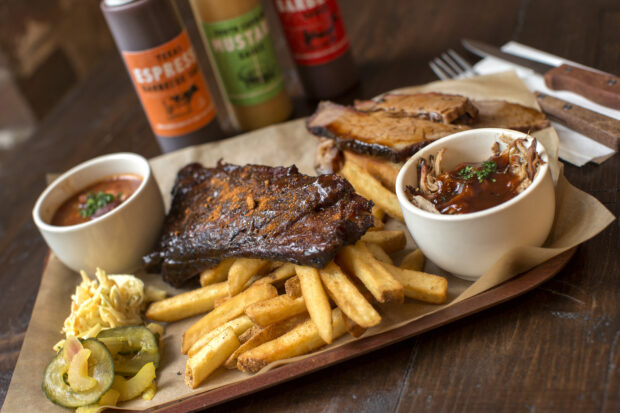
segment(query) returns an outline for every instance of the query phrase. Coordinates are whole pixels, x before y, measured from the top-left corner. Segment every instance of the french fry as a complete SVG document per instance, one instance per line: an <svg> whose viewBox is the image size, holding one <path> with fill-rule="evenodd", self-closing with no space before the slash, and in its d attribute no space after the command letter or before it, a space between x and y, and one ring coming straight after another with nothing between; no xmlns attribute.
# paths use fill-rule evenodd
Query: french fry
<svg viewBox="0 0 620 413"><path fill-rule="evenodd" d="M407 254L401 261L399 267L403 269L417 271L422 271L424 267L425 258L421 250L419 248Z"/></svg>
<svg viewBox="0 0 620 413"><path fill-rule="evenodd" d="M243 353L264 343L272 340L284 334L308 318L308 314L301 314L272 324L259 331L244 343L231 354L224 364L227 369L233 369L237 368L237 358Z"/></svg>
<svg viewBox="0 0 620 413"><path fill-rule="evenodd" d="M367 243L366 245L369 250L376 259L382 262L393 264L393 261L389 255L383 250L379 244L371 243ZM217 302L216 305L217 307Z"/></svg>
<svg viewBox="0 0 620 413"><path fill-rule="evenodd" d="M254 282L254 285L267 284L275 284L295 275L295 265L290 263L286 263L281 266L270 273L261 278Z"/></svg>
<svg viewBox="0 0 620 413"><path fill-rule="evenodd" d="M197 353L203 347L211 341L216 336L222 333L227 328L232 328L237 336L241 336L254 327L256 327L249 317L242 315L221 325L200 337L190 348L187 353L190 357Z"/></svg>
<svg viewBox="0 0 620 413"><path fill-rule="evenodd" d="M265 285L253 286L228 300L220 306L216 308L204 316L184 332L182 343L182 351L185 355L190 347L203 335L218 327L218 326L243 314L245 307L256 302L271 298L277 296L277 290L271 284L263 284Z"/></svg>
<svg viewBox="0 0 620 413"><path fill-rule="evenodd" d="M380 323L381 317L377 312L357 289L342 270L332 261L323 269L319 271L320 277L331 298L343 312L347 316L360 326L366 328L374 326Z"/></svg>
<svg viewBox="0 0 620 413"><path fill-rule="evenodd" d="M222 282L227 280L229 270L235 260L234 258L229 258L221 261L216 267L202 271L200 275L200 283L203 287L210 284Z"/></svg>
<svg viewBox="0 0 620 413"><path fill-rule="evenodd" d="M367 330L367 328L363 327L356 323L351 319L343 312L343 316L345 328L348 333L352 336L356 338L357 338L363 335Z"/></svg>
<svg viewBox="0 0 620 413"><path fill-rule="evenodd" d="M265 269L266 271L266 273L271 272L276 270L285 264L286 264L286 262L278 261L273 261L269 260L269 262Z"/></svg>
<svg viewBox="0 0 620 413"><path fill-rule="evenodd" d="M228 283L229 295L233 296L241 292L246 284L252 276L257 274L262 270L266 268L270 265L270 261L261 259L243 258L237 258L230 268L228 274Z"/></svg>
<svg viewBox="0 0 620 413"><path fill-rule="evenodd" d="M375 205L372 208L372 213L374 221L373 227L369 228L369 231L373 231L382 230L384 229L385 224L383 220L385 215L385 211Z"/></svg>
<svg viewBox="0 0 620 413"><path fill-rule="evenodd" d="M250 339L255 335L259 333L262 329L263 328L255 324L251 324L253 325L241 334L238 335L238 336L240 343L244 343Z"/></svg>
<svg viewBox="0 0 620 413"><path fill-rule="evenodd" d="M269 363L279 360L297 356L308 353L325 345L325 341L320 337L318 328L312 320L307 320L281 336L243 353L238 358L237 366L239 370L246 372L257 372ZM342 311L338 307L331 311L333 338L336 339L345 333L345 329Z"/></svg>
<svg viewBox="0 0 620 413"><path fill-rule="evenodd" d="M378 244L387 253L393 253L402 250L406 245L406 237L404 231L398 230L380 231L367 232L362 236L361 240L367 243L371 243Z"/></svg>
<svg viewBox="0 0 620 413"><path fill-rule="evenodd" d="M311 267L297 265L296 270L297 276L299 277L302 294L308 312L312 320L316 325L322 339L328 344L332 342L333 338L331 309L329 301L323 287L318 269Z"/></svg>
<svg viewBox="0 0 620 413"><path fill-rule="evenodd" d="M215 301L228 295L228 290L227 283L221 282L196 289L159 301L151 303L146 312L146 316L151 320L169 322L175 321L212 310L214 307Z"/></svg>
<svg viewBox="0 0 620 413"><path fill-rule="evenodd" d="M354 245L344 246L337 255L336 260L337 264L347 272L358 277L379 303L395 302L403 303L404 299L404 290L403 285L394 278L392 274L376 260L363 241L359 241Z"/></svg>
<svg viewBox="0 0 620 413"><path fill-rule="evenodd" d="M349 275L349 274L344 273L346 274L348 278L356 288L369 303L373 304L377 302L373 295L370 292L358 277Z"/></svg>
<svg viewBox="0 0 620 413"><path fill-rule="evenodd" d="M228 296L228 286L226 286L226 289L227 295L223 297L218 298L214 303L214 308L216 308L223 304L231 298L232 297Z"/></svg>
<svg viewBox="0 0 620 413"><path fill-rule="evenodd" d="M366 171L355 164L351 162L345 162L339 173L347 179L358 193L364 197L371 200L379 207L384 210L387 214L393 218L403 221L403 217L399 202L395 194L385 187L375 178Z"/></svg>
<svg viewBox="0 0 620 413"><path fill-rule="evenodd" d="M188 359L186 363L185 376L186 384L193 389L197 388L212 372L224 363L224 362L240 345L239 341L232 328L226 328L223 332L214 338L196 354Z"/></svg>
<svg viewBox="0 0 620 413"><path fill-rule="evenodd" d="M255 324L261 327L265 327L271 324L302 313L306 312L306 305L304 301L304 297L299 297L294 299L287 295L283 294L272 298L255 303L246 307L245 312Z"/></svg>
<svg viewBox="0 0 620 413"><path fill-rule="evenodd" d="M285 282L285 291L288 296L292 298L297 298L302 296L300 281L298 276L294 276L290 278Z"/></svg>
<svg viewBox="0 0 620 413"><path fill-rule="evenodd" d="M403 269L390 264L381 263L404 287L405 294L407 297L430 303L439 304L445 302L447 298L447 288L448 284L446 278L436 275L422 272Z"/></svg>
<svg viewBox="0 0 620 413"><path fill-rule="evenodd" d="M354 163L381 182L381 184L391 191L395 193L395 187L396 179L400 169L401 165L386 161L370 156L362 155L348 151L343 151L344 155L346 161Z"/></svg>

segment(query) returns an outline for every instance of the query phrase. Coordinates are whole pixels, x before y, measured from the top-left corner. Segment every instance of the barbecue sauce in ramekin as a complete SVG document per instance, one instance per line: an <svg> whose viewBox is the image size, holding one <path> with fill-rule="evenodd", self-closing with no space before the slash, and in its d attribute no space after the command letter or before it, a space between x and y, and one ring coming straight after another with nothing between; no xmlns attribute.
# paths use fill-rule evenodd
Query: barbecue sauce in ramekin
<svg viewBox="0 0 620 413"><path fill-rule="evenodd" d="M512 199L519 193L518 190L523 178L512 172L510 166L509 153L491 156L487 161L476 163L462 163L452 170L441 174L437 177L435 182L439 189L431 194L425 194L418 188L414 188L413 195L420 195L432 202L441 214L461 214L475 212L490 208Z"/></svg>
<svg viewBox="0 0 620 413"><path fill-rule="evenodd" d="M144 179L140 176L131 174L121 174L110 176L80 191L67 200L56 210L50 224L57 226L69 226L79 224L90 221L104 215L120 205L128 199L139 187Z"/></svg>

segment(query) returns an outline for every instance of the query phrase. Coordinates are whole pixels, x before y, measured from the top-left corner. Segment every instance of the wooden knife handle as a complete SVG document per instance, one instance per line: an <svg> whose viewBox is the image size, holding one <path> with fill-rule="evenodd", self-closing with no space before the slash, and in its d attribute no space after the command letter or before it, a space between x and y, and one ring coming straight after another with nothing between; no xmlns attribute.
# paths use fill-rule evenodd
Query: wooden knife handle
<svg viewBox="0 0 620 413"><path fill-rule="evenodd" d="M620 121L557 98L552 97L536 91L536 96L541 107L545 113L549 115L553 120L557 120L570 128L587 136L615 150L620 150Z"/></svg>
<svg viewBox="0 0 620 413"><path fill-rule="evenodd" d="M544 76L545 82L548 87L553 90L565 90L573 92L602 105L616 109L620 109L620 78L610 74L599 73L564 64L548 71Z"/></svg>

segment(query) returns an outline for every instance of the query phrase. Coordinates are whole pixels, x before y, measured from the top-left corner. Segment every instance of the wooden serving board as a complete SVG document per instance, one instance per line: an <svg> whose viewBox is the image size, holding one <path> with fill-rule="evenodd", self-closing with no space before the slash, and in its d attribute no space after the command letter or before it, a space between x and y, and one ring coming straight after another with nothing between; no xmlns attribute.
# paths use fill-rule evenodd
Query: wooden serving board
<svg viewBox="0 0 620 413"><path fill-rule="evenodd" d="M251 376L244 380L230 385L218 388L161 406L151 411L156 412L176 413L196 411L217 405L279 384L337 364L434 329L497 305L527 292L555 276L568 262L578 247L574 247L534 268L496 287L395 329L369 337L356 340L317 355L278 367L262 374Z"/></svg>

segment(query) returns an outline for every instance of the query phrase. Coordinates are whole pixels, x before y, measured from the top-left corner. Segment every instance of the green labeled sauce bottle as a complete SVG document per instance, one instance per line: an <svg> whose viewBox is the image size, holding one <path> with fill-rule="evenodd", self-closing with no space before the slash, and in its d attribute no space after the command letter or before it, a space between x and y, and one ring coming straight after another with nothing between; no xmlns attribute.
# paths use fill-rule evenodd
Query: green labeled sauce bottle
<svg viewBox="0 0 620 413"><path fill-rule="evenodd" d="M261 4L259 0L191 0L191 5L198 24L201 29L204 43L212 65L216 68L216 77L239 129L250 130L286 120L291 115L292 105L285 89L284 81Z"/></svg>

